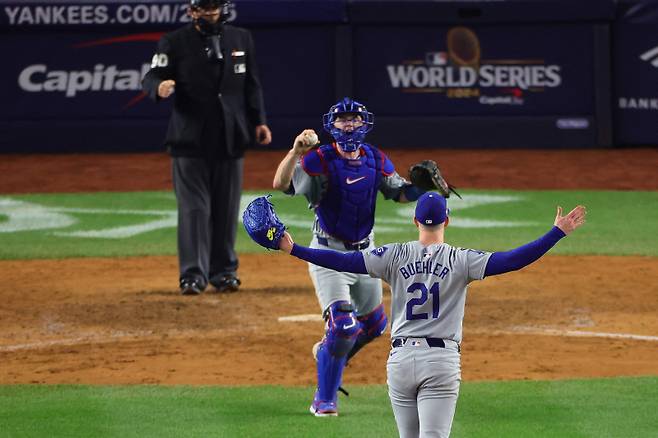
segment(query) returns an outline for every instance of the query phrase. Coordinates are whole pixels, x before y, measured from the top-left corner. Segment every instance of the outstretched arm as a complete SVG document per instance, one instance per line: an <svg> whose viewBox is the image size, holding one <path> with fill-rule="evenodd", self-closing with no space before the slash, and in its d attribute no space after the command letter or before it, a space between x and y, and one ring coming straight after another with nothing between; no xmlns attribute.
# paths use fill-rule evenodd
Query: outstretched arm
<svg viewBox="0 0 658 438"><path fill-rule="evenodd" d="M300 157L314 146L317 144L317 136L313 130L307 129L298 135L295 139L292 147L287 154L279 164L273 180L273 188L278 190L285 191L289 190L295 166Z"/></svg>
<svg viewBox="0 0 658 438"><path fill-rule="evenodd" d="M280 249L294 256L311 263L341 272L348 272L362 274L368 274L363 256L359 251L350 252L346 253L330 250L313 249L298 245L294 243L289 233L285 232L280 244Z"/></svg>
<svg viewBox="0 0 658 438"><path fill-rule="evenodd" d="M580 226L585 222L586 210L584 206L579 205L565 216L562 216L562 208L558 206L553 228L543 236L536 240L527 244L512 250L504 252L496 252L492 254L487 264L485 271L485 277L513 271L520 269L534 262L551 249L557 242Z"/></svg>

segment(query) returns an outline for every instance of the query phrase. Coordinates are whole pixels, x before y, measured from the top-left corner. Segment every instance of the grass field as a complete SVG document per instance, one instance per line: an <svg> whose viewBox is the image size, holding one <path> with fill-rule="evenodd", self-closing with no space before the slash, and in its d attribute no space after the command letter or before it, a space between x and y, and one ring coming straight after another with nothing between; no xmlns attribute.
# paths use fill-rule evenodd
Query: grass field
<svg viewBox="0 0 658 438"><path fill-rule="evenodd" d="M341 401L341 418L317 419L307 413L312 388L262 387L63 386L37 385L0 386L0 437L192 437L207 436L230 437L397 437L385 386L350 386L351 396ZM452 437L658 437L658 377L553 381L463 382ZM176 203L171 192L143 192L0 196L0 259L62 258L66 257L158 255L176 253ZM464 190L464 200L450 199L451 220L446 239L455 245L487 250L507 250L536 238L551 227L557 203L568 210L580 202L588 207L588 224L552 250L552 254L644 255L658 257L658 192L578 191L494 191ZM416 231L410 220L414 207L380 200L377 211L377 242L383 243L416 239ZM281 217L299 242L309 241L312 216L303 198L274 194L273 200ZM237 246L239 253L264 251L248 238L240 225ZM243 206L260 193L249 192L243 195Z"/></svg>
<svg viewBox="0 0 658 438"><path fill-rule="evenodd" d="M397 433L385 386L352 386L350 398L341 398L341 417L318 419L306 413L312 388L255 387L172 387L150 386L111 387L95 386L28 386L0 387L0 436L60 437L197 437L204 436L229 437L395 437ZM658 437L658 393L658 377L586 380L517 382L491 382L463 383L452 433L452 437Z"/></svg>
<svg viewBox="0 0 658 438"><path fill-rule="evenodd" d="M0 197L0 259L13 259L176 254L176 204L171 192L139 192L135 193L106 193L8 196ZM658 192L569 191L464 191L464 200L450 199L452 221L446 238L455 245L486 250L505 250L532 240L548 230L554 217L556 204L568 210L580 202L588 207L588 225L577 232L577 238L566 240L551 251L555 254L658 255ZM377 243L414 240L417 232L411 221L413 204L404 205L381 200L378 204L376 227ZM303 198L274 194L273 200L281 217L299 242L309 242L312 216ZM237 246L239 252L258 252L263 250L252 242L240 225ZM257 194L249 191L243 195L243 206Z"/></svg>

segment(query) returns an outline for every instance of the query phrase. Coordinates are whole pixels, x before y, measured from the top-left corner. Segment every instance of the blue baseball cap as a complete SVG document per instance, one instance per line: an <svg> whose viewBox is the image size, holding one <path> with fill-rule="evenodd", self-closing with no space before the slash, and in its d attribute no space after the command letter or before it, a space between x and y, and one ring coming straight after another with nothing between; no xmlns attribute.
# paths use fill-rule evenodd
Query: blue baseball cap
<svg viewBox="0 0 658 438"><path fill-rule="evenodd" d="M415 217L419 223L429 226L434 226L442 224L448 216L447 201L443 196L435 192L426 192L418 198L415 210Z"/></svg>

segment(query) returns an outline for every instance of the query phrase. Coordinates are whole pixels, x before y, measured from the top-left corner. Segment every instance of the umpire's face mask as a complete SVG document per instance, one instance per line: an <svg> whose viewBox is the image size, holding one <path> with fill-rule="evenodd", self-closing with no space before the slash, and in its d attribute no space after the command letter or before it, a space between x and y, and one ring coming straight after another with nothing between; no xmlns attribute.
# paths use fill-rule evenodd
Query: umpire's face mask
<svg viewBox="0 0 658 438"><path fill-rule="evenodd" d="M196 14L192 15L194 23L202 34L206 36L217 35L221 33L223 26L223 21L221 16L222 10L218 8L216 9L207 10L199 9L195 10Z"/></svg>
<svg viewBox="0 0 658 438"><path fill-rule="evenodd" d="M194 21L197 26L199 30L202 34L206 36L213 35L219 35L223 28L223 24L221 21L213 22L215 23L209 21L204 18L200 18Z"/></svg>
<svg viewBox="0 0 658 438"><path fill-rule="evenodd" d="M201 34L205 36L205 48L208 58L212 60L223 60L223 57L221 49L221 33L223 29L223 23L221 19L221 13L220 9L213 9L215 10L201 11L194 18L194 23Z"/></svg>

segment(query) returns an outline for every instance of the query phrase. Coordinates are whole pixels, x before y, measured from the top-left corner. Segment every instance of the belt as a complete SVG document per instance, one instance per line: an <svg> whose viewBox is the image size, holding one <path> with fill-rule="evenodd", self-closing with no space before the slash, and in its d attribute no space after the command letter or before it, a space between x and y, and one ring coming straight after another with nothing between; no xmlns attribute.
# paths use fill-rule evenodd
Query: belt
<svg viewBox="0 0 658 438"><path fill-rule="evenodd" d="M352 251L367 249L370 245L370 241L368 237L366 240L359 242L354 243L342 241L340 241L344 246L348 250L354 250ZM324 246L329 246L328 238L320 237L318 235L317 239L318 243Z"/></svg>
<svg viewBox="0 0 658 438"><path fill-rule="evenodd" d="M440 338L433 338L421 338L426 341L428 346L431 347L446 348L445 341ZM393 338L391 344L393 348L405 346L407 343L407 341L412 340L412 342L414 338ZM457 343L457 351L460 352L460 347Z"/></svg>

